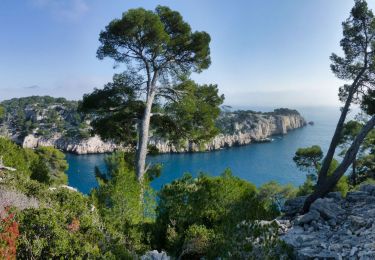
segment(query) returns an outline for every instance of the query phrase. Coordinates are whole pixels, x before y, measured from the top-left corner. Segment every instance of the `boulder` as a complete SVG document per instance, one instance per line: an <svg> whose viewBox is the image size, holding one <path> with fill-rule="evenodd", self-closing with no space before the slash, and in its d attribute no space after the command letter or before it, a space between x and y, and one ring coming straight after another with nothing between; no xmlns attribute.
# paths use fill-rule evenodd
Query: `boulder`
<svg viewBox="0 0 375 260"><path fill-rule="evenodd" d="M375 196L372 195L375 189L375 186L369 185L362 185L361 191L349 192L346 198L340 198L337 193L331 193L325 198L316 200L311 206L309 212L302 216L289 216L284 217L293 224L279 238L293 249L295 259L375 259ZM319 213L320 217L317 217Z"/></svg>
<svg viewBox="0 0 375 260"><path fill-rule="evenodd" d="M368 184L365 184L361 185L359 190L363 192L366 192L372 196L375 196L375 186L373 185Z"/></svg>
<svg viewBox="0 0 375 260"><path fill-rule="evenodd" d="M310 210L309 212L302 216L301 217L298 221L299 225L309 224L311 222L315 220L315 221L319 220L320 216L320 213L318 211L314 210Z"/></svg>
<svg viewBox="0 0 375 260"><path fill-rule="evenodd" d="M300 196L302 197L297 197L286 201L282 209L282 212L287 216L291 216L295 215L300 212L301 212L302 209L304 204L307 197L308 196Z"/></svg>
<svg viewBox="0 0 375 260"><path fill-rule="evenodd" d="M170 257L163 251L159 253L157 250L152 250L154 251L149 251L144 254L141 258L141 260L170 260Z"/></svg>
<svg viewBox="0 0 375 260"><path fill-rule="evenodd" d="M343 213L345 211L338 206L334 201L334 200L330 198L321 198L319 199L318 199L311 205L310 210L315 210L319 212L322 217L326 220L332 219L336 219L338 215Z"/></svg>

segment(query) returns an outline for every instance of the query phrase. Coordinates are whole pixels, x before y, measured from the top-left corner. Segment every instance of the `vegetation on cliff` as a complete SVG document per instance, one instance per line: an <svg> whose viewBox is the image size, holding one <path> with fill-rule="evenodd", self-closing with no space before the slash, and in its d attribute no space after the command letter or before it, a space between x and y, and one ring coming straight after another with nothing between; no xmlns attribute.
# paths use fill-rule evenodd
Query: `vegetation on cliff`
<svg viewBox="0 0 375 260"><path fill-rule="evenodd" d="M77 111L78 105L78 101L69 101L64 98L55 98L48 96L29 96L31 97L17 98L4 101L0 103L1 110L0 119L1 130L0 134L4 135L17 136L21 139L29 134L49 138L56 134L60 134L63 136L70 137L83 138L89 136L89 125L86 124L87 116Z"/></svg>
<svg viewBox="0 0 375 260"><path fill-rule="evenodd" d="M336 54L331 54L331 70L338 78L352 83L344 84L339 90L339 99L344 103L339 120L327 152L320 168L316 187L313 192L305 202L304 211L307 212L312 202L318 198L322 197L332 190L354 161L366 137L373 129L375 125L375 86L374 82L375 72L375 17L372 11L368 7L367 2L363 0L355 0L355 4L351 11L350 16L347 20L343 22L343 38L340 43L344 53L342 57ZM363 125L358 132L353 138L341 161L330 175L330 169L333 162L336 149L340 144L340 140L344 131L345 123L351 104L359 104L362 110L367 116Z"/></svg>

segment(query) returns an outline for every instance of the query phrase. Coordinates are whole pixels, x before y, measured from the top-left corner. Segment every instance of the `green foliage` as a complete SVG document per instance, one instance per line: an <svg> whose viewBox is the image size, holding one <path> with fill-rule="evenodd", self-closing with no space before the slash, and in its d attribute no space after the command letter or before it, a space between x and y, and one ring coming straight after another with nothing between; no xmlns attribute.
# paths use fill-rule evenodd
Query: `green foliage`
<svg viewBox="0 0 375 260"><path fill-rule="evenodd" d="M316 145L306 148L299 148L296 153L293 159L299 169L308 173L305 183L299 187L297 194L299 196L311 194L314 190L316 186L317 177L322 163L323 153L320 147ZM336 185L334 189L336 191L340 191L344 197L349 189L348 177L343 176ZM337 160L333 159L330 165L327 176L331 176L339 164Z"/></svg>
<svg viewBox="0 0 375 260"><path fill-rule="evenodd" d="M153 11L149 11L142 8L135 9L131 9L124 13L121 19L116 19L109 23L105 30L100 33L100 39L101 45L97 51L97 55L101 60L105 57L110 57L119 63L144 62L131 57L138 57L141 53L145 60L149 62L153 62L153 69L162 69L164 73L171 74L180 71L185 73L191 70L200 71L207 68L210 64L210 53L209 46L210 38L208 34L204 32L192 32L190 27L183 19L179 13L163 6L159 6Z"/></svg>
<svg viewBox="0 0 375 260"><path fill-rule="evenodd" d="M6 115L5 110L6 109L2 106L0 106L0 121L1 123L4 119Z"/></svg>
<svg viewBox="0 0 375 260"><path fill-rule="evenodd" d="M297 196L303 196L312 194L314 192L316 181L316 179L313 180L312 176L311 175L307 175L306 180L298 189Z"/></svg>
<svg viewBox="0 0 375 260"><path fill-rule="evenodd" d="M161 110L161 115L157 116L152 119L157 134L177 144L182 141L191 141L197 144L211 139L219 132L215 124L215 119L220 115L220 110L219 106L224 102L224 96L218 94L218 89L216 85L199 85L190 80L187 80L176 86L175 85L174 91L181 93L180 96L179 102L167 102Z"/></svg>
<svg viewBox="0 0 375 260"><path fill-rule="evenodd" d="M355 186L365 180L369 178L375 178L375 130L372 130L365 138L355 159L352 164L351 171L348 179L351 185ZM351 120L345 124L342 134L340 144L341 151L340 155L344 156L348 149L348 148L360 131L364 125L364 123L355 120Z"/></svg>
<svg viewBox="0 0 375 260"><path fill-rule="evenodd" d="M375 21L373 12L369 9L366 1L360 0L356 0L350 16L347 20L343 22L343 38L340 43L345 55L341 57L336 54L331 54L331 68L333 72L339 79L356 81L356 79L359 75L360 87L356 84L350 85L345 85L339 89L339 94L340 100L345 101L354 94L358 95L352 100L356 103L360 103L363 110L371 114L373 106L371 101L373 101L374 84L372 80L375 70L375 52L373 51L375 47Z"/></svg>
<svg viewBox="0 0 375 260"><path fill-rule="evenodd" d="M279 227L274 221L269 223L262 223L262 221L255 221L253 222L243 222L237 225L231 241L230 259L263 259L268 260L293 259L293 250L277 237Z"/></svg>
<svg viewBox="0 0 375 260"><path fill-rule="evenodd" d="M4 138L5 137L0 137L0 158L2 158L4 166L12 167L23 173L27 175L31 174L30 168L33 161L36 157L34 153L30 150L23 149L8 139Z"/></svg>
<svg viewBox="0 0 375 260"><path fill-rule="evenodd" d="M270 208L274 207L278 210L281 210L282 207L285 201L285 200L290 199L295 197L297 193L297 190L293 185L289 184L285 185L281 185L274 181L270 181L259 188L258 196L261 201Z"/></svg>
<svg viewBox="0 0 375 260"><path fill-rule="evenodd" d="M112 249L118 253L120 248L126 249L132 252L144 252L148 247L145 243L147 239L144 229L145 223L149 222L154 216L153 210L155 203L153 193L147 182L143 183L143 188L137 180L134 169L129 164L125 158L128 155L124 153L116 153L106 158L106 163L108 171L106 174L98 172L100 187L93 191L91 195L106 226L107 238L112 246ZM140 201L142 195L144 203Z"/></svg>
<svg viewBox="0 0 375 260"><path fill-rule="evenodd" d="M258 198L255 186L232 175L230 171L226 171L221 177L211 177L202 174L197 178L187 175L164 186L159 194L159 203L157 208L156 231L155 241L158 247L167 249L174 256L179 256L184 252L185 257L200 256L214 257L223 256L227 253L230 247L228 238L232 236L236 225L242 221L260 219L270 218L274 217L274 212L268 209L262 204ZM196 233L196 238L191 236Z"/></svg>
<svg viewBox="0 0 375 260"><path fill-rule="evenodd" d="M57 185L63 184L67 184L67 176L65 173L68 168L68 164L65 158L65 154L58 150L52 147L38 147L35 151L39 158L39 164L41 169L46 168L49 176L49 181L45 183L49 183Z"/></svg>
<svg viewBox="0 0 375 260"><path fill-rule="evenodd" d="M89 201L79 193L61 188L53 191L49 191L48 206L37 209L28 209L24 210L19 213L20 233L17 250L17 258L23 259L42 258L61 258L76 259L99 258L105 251L102 245L105 243L104 236L101 230L99 219L96 213L91 211Z"/></svg>
<svg viewBox="0 0 375 260"><path fill-rule="evenodd" d="M110 56L117 64L123 64L126 68L125 72L120 75L115 75L112 83L108 83L103 90L96 90L92 93L84 96L80 110L93 113L95 119L92 123L94 131L105 139L110 139L133 146L137 150L136 167L138 180L143 180L151 118L162 112L163 116L159 116L159 121L165 121L164 127L159 127L158 131L163 130L162 136L169 135L173 141L190 138L194 141L206 141L215 134L214 121L219 113L218 106L223 102L223 96L218 97L217 86L200 86L187 79L192 72L200 72L210 66L210 36L204 32L192 31L190 26L183 19L179 13L163 6L157 6L154 11L141 8L131 9L122 14L122 18L111 21L101 33L99 38L100 44L96 55L100 60ZM177 110L184 111L182 118L176 118Z"/></svg>
<svg viewBox="0 0 375 260"><path fill-rule="evenodd" d="M320 162L323 157L323 153L320 147L316 145L313 146L305 148L300 148L297 150L293 159L297 166L300 170L305 171L311 174L314 173L319 170L320 166Z"/></svg>
<svg viewBox="0 0 375 260"><path fill-rule="evenodd" d="M83 99L79 106L79 110L88 113L96 114L91 124L94 129L94 132L98 133L102 138L114 140L118 142L133 143L136 139L137 131L136 127L137 123L141 118L144 105L137 97L138 80L124 73L122 74L115 74L113 77L113 82L106 84L103 89L96 89L90 94L84 95Z"/></svg>
<svg viewBox="0 0 375 260"><path fill-rule="evenodd" d="M87 136L87 129L78 132L78 125L85 124L85 116L77 111L78 102L74 101L69 101L64 98L55 98L47 96L29 96L31 97L15 98L1 102L1 106L3 109L4 115L7 115L8 119L6 123L11 130L13 134L21 134L21 137L33 133L48 137L57 132L62 134L67 137L72 136L74 131L74 137L78 137L82 134Z"/></svg>

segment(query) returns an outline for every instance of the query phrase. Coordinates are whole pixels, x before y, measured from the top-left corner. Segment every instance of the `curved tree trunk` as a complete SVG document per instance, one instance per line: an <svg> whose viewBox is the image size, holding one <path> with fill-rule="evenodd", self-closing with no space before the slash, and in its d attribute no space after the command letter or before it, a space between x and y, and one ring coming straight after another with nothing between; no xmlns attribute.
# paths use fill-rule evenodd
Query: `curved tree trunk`
<svg viewBox="0 0 375 260"><path fill-rule="evenodd" d="M365 68L361 70L361 71L352 84L351 89L348 95L347 99L343 108L333 136L327 153L325 157L320 171L319 170L317 185L321 185L327 177L328 172L335 153L335 151L340 141L340 136L342 132L347 115L355 93L357 92L359 82L361 78L365 71Z"/></svg>
<svg viewBox="0 0 375 260"><path fill-rule="evenodd" d="M151 115L151 110L155 94L153 91L148 97L146 102L146 106L144 112L139 128L138 133L138 143L136 153L136 170L137 178L140 183L144 182L143 181L146 166L147 144L148 146L149 131Z"/></svg>
<svg viewBox="0 0 375 260"><path fill-rule="evenodd" d="M324 196L329 192L332 191L335 186L340 179L345 173L347 169L348 169L355 159L359 149L364 140L370 131L374 128L375 124L375 116L372 117L361 130L359 134L358 134L343 158L343 160L333 173L332 176L327 177L324 182L317 184L316 188L313 194L310 195L306 200L303 209L303 214L309 211L310 206L315 200Z"/></svg>

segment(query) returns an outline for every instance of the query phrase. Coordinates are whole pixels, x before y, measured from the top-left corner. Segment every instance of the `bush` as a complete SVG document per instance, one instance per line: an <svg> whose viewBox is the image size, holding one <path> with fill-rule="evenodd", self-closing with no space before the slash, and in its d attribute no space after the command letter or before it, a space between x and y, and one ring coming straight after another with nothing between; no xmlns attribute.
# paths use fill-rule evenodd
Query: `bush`
<svg viewBox="0 0 375 260"><path fill-rule="evenodd" d="M116 153L106 158L107 173L102 173L97 170L97 174L99 178L99 188L93 191L91 195L106 226L106 230L108 238L113 246L112 250L118 253L123 254L120 249L128 251L125 252L142 253L149 249L147 235L147 228L154 215L153 210L155 203L152 191L148 184L147 175L143 188L137 180L135 172L128 162L131 155L123 153ZM141 197L143 200L141 204Z"/></svg>
<svg viewBox="0 0 375 260"><path fill-rule="evenodd" d="M183 254L185 258L190 258L196 255L212 258L221 256L222 258L228 252L230 245L228 238L232 237L237 224L245 220L266 219L270 219L274 217L274 211L270 211L258 198L255 186L248 182L235 177L228 170L218 177L212 177L202 174L197 178L187 175L164 186L159 194L159 204L157 208L157 213L156 226L154 235L155 243L159 249L166 249L172 255L177 257ZM188 247L190 253L186 252Z"/></svg>
<svg viewBox="0 0 375 260"><path fill-rule="evenodd" d="M15 214L14 216L13 210L8 207L2 212L0 208L0 259L16 259L16 245L17 239L19 235L18 223L15 219Z"/></svg>
<svg viewBox="0 0 375 260"><path fill-rule="evenodd" d="M26 209L19 213L20 233L17 250L17 258L23 259L48 258L80 259L97 258L101 256L105 250L102 245L105 243L104 235L101 230L100 220L95 212L91 212L89 201L79 193L62 188L50 192L48 202L49 208Z"/></svg>

